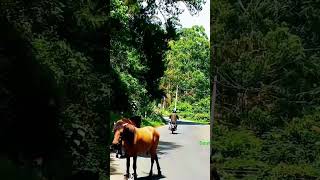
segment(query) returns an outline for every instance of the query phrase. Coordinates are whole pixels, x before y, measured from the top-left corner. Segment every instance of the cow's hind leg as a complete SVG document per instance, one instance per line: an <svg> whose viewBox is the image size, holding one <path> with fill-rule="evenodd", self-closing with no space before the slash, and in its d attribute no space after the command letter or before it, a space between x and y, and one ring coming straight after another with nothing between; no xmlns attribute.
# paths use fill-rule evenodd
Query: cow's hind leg
<svg viewBox="0 0 320 180"><path fill-rule="evenodd" d="M156 162L158 171L158 176L162 176L159 163L158 160L157 151L157 147L159 143L159 139L160 137L158 133L159 132L157 132L153 134L153 144L151 150L152 154L151 152L152 156Z"/></svg>
<svg viewBox="0 0 320 180"><path fill-rule="evenodd" d="M158 157L156 153L155 158L156 162L158 171L158 176L159 176L163 175L161 173L160 166L158 161Z"/></svg>
<svg viewBox="0 0 320 180"><path fill-rule="evenodd" d="M149 174L150 178L153 174L153 166L155 158L152 156L151 157L151 168Z"/></svg>
<svg viewBox="0 0 320 180"><path fill-rule="evenodd" d="M137 156L134 156L133 159L133 168L134 172L133 177L134 175L134 180L138 179L137 178L137 174L136 171L137 165L136 167Z"/></svg>

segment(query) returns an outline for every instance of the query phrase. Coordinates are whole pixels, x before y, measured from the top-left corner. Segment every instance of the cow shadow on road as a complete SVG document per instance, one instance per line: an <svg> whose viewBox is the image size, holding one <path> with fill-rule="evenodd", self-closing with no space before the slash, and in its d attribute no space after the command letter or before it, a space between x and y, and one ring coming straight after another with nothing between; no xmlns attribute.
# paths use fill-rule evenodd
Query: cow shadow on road
<svg viewBox="0 0 320 180"><path fill-rule="evenodd" d="M166 177L162 175L163 176L152 175L154 176L149 177L151 176L139 177L138 176L137 180L156 180L166 178Z"/></svg>
<svg viewBox="0 0 320 180"><path fill-rule="evenodd" d="M175 132L171 133L175 135L177 134L181 134L182 133Z"/></svg>

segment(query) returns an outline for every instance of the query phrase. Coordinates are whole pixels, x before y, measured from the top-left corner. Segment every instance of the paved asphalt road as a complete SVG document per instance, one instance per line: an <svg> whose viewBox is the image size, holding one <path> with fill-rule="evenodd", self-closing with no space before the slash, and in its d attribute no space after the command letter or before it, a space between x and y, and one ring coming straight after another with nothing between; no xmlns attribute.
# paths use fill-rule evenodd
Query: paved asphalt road
<svg viewBox="0 0 320 180"><path fill-rule="evenodd" d="M156 163L154 163L153 170L154 175L151 179L172 180L210 180L210 163L209 158L210 150L209 145L200 145L200 141L209 141L210 135L210 129L209 125L202 125L181 119L178 123L178 128L175 135L168 130L168 125L157 128L160 133L160 140L158 148L158 152L159 162L163 177L157 177L157 172ZM111 169L110 176L110 180L121 180L125 179L123 175L126 171L126 159L121 159L115 158L115 153L110 153L110 165ZM151 161L150 158L137 156L137 171L138 179L142 180L144 179L148 179L148 174L150 170ZM132 166L133 160L131 157L130 173L133 173Z"/></svg>

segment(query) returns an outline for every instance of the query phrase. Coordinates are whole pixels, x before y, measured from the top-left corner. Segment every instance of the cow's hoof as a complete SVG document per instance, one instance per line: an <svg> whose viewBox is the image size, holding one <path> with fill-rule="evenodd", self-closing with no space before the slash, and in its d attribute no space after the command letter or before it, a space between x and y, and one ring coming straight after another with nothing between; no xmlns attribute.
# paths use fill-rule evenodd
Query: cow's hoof
<svg viewBox="0 0 320 180"><path fill-rule="evenodd" d="M158 174L159 177L163 176L162 175L161 171L159 171Z"/></svg>
<svg viewBox="0 0 320 180"><path fill-rule="evenodd" d="M130 174L124 174L124 177L129 178L130 176Z"/></svg>
<svg viewBox="0 0 320 180"><path fill-rule="evenodd" d="M149 174L149 176L150 178L153 174L151 171Z"/></svg>
<svg viewBox="0 0 320 180"><path fill-rule="evenodd" d="M132 173L134 174L132 174L134 180L137 180L137 174Z"/></svg>

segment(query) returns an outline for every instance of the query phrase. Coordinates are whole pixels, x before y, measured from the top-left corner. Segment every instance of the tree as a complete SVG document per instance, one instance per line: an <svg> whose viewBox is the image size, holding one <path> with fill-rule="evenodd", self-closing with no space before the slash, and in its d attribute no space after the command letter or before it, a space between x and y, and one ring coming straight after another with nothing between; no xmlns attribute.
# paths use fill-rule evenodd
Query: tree
<svg viewBox="0 0 320 180"><path fill-rule="evenodd" d="M181 101L188 100L191 104L207 96L209 92L209 73L208 75L209 67L209 42L203 27L193 26L192 28L188 28L182 29L179 33L179 39L174 41L169 42L170 50L166 54L167 68L165 72L165 76L163 77L161 87L165 89L167 94L174 95L177 85L179 85L179 92Z"/></svg>

